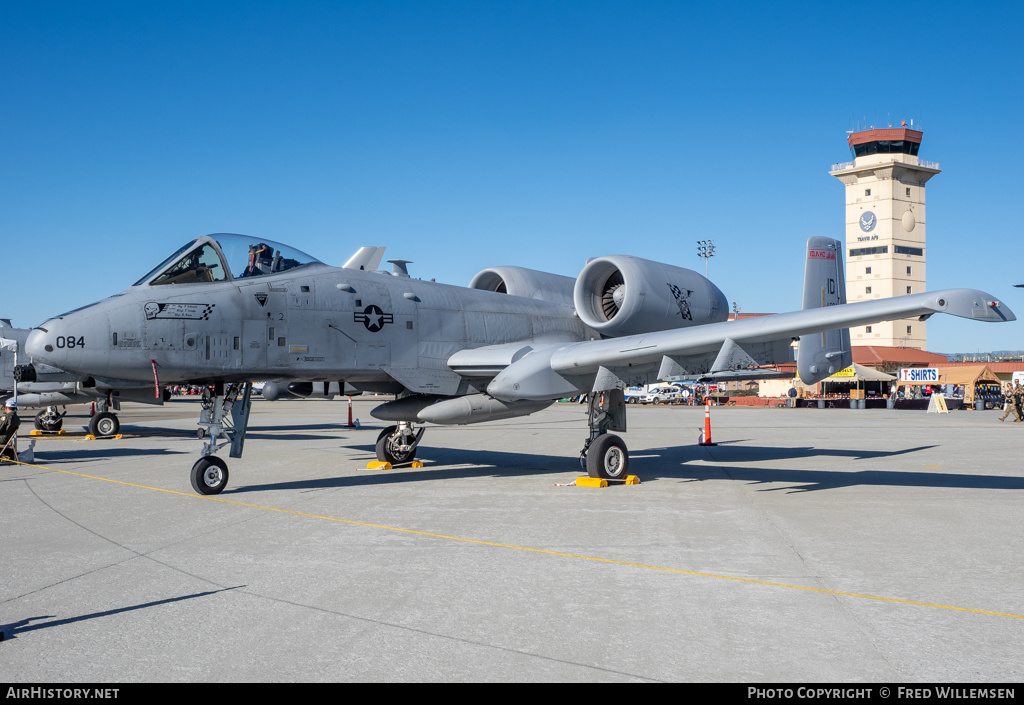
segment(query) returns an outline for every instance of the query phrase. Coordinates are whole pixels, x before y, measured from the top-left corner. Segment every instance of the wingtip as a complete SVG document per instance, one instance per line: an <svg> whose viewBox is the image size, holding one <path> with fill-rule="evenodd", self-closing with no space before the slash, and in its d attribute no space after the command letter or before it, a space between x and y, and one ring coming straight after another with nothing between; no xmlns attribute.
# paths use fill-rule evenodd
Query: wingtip
<svg viewBox="0 0 1024 705"><path fill-rule="evenodd" d="M1016 320L1016 316L1009 307L998 298L984 291L968 289L953 289L942 292L936 292L939 310L949 314L980 321L991 322L1008 322Z"/></svg>

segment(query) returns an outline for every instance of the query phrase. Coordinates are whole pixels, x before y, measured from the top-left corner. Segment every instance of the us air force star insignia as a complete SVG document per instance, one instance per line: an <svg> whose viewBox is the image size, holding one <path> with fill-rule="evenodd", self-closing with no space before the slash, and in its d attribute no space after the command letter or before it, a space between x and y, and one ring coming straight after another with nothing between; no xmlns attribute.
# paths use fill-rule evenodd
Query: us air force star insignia
<svg viewBox="0 0 1024 705"><path fill-rule="evenodd" d="M354 321L363 323L367 330L371 332L377 332L381 330L384 324L393 323L393 314L383 312L381 308L371 304L365 308L363 312L354 312Z"/></svg>

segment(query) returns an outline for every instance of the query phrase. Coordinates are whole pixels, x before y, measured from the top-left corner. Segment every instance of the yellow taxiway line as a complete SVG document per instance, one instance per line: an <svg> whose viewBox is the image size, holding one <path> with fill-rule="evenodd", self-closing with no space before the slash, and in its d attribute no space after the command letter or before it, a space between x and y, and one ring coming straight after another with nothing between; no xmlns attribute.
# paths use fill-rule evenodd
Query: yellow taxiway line
<svg viewBox="0 0 1024 705"><path fill-rule="evenodd" d="M1020 619L1024 619L1024 615L961 607L811 587L653 565L515 545L447 535L333 517L243 502L219 497L172 490L26 463L16 464L73 476L113 483L148 490L183 496L193 499L201 499L250 508L309 518L453 541L562 557L664 572L724 580L833 595L979 614Z"/></svg>

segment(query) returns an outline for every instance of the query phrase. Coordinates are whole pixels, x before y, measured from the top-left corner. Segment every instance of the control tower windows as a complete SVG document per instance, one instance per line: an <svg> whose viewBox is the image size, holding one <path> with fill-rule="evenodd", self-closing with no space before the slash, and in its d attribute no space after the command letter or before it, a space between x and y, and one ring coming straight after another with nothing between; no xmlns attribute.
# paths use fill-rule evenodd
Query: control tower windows
<svg viewBox="0 0 1024 705"><path fill-rule="evenodd" d="M917 248L901 246L898 245L894 247L894 252L897 254L902 254L918 256L923 256L923 248Z"/></svg>
<svg viewBox="0 0 1024 705"><path fill-rule="evenodd" d="M921 143L908 140L876 140L868 143L853 145L850 150L855 158L877 154L906 154L917 157Z"/></svg>
<svg viewBox="0 0 1024 705"><path fill-rule="evenodd" d="M849 250L849 256L852 257L876 254L884 254L888 253L888 246L877 246L879 247L855 248Z"/></svg>

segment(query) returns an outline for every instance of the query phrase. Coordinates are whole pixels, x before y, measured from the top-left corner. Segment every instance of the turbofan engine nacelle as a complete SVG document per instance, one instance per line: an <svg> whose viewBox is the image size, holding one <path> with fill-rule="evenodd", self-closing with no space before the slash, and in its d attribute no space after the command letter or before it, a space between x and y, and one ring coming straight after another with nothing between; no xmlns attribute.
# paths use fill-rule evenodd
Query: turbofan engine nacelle
<svg viewBox="0 0 1024 705"><path fill-rule="evenodd" d="M572 305L574 280L570 277L514 266L498 266L483 270L473 277L468 288L490 291L551 302Z"/></svg>
<svg viewBox="0 0 1024 705"><path fill-rule="evenodd" d="M694 271L631 256L617 255L590 259L577 279L574 290L574 303L579 319L589 327L607 337L614 337L658 331L724 321L728 318L728 305L725 295L711 282Z"/></svg>

